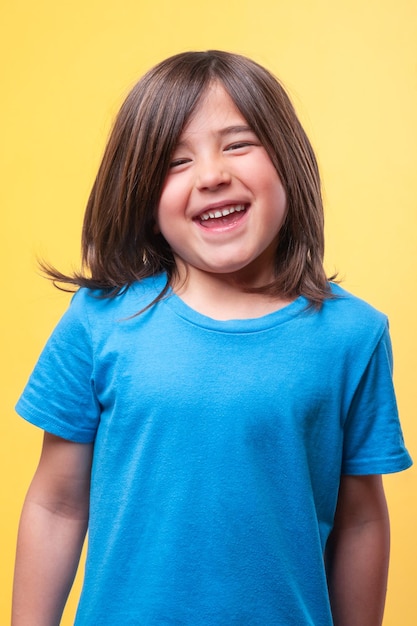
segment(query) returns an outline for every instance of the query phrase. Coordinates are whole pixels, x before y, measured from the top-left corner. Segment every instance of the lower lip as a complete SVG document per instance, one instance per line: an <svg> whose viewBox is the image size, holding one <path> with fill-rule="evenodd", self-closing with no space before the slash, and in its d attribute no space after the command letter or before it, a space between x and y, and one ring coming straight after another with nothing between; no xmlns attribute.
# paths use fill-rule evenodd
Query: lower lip
<svg viewBox="0 0 417 626"><path fill-rule="evenodd" d="M245 218L248 212L247 207L244 211L236 212L224 217L211 219L203 221L199 220L195 220L195 223L200 227L206 231L214 232L223 232L233 230L236 226L240 225Z"/></svg>

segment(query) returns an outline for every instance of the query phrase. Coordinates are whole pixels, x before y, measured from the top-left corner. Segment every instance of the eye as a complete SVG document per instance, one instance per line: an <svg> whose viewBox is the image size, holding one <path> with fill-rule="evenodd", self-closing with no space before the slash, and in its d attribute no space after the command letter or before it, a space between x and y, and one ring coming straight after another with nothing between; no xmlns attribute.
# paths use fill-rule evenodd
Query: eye
<svg viewBox="0 0 417 626"><path fill-rule="evenodd" d="M172 161L171 160L170 166L169 164L170 169L176 168L189 162L190 162L190 159L186 158L177 158Z"/></svg>
<svg viewBox="0 0 417 626"><path fill-rule="evenodd" d="M226 143L224 149L225 152L236 152L240 153L245 154L247 150L253 147L259 147L261 144L257 136L251 130L247 129L247 131L240 134L240 137L230 137L229 142Z"/></svg>
<svg viewBox="0 0 417 626"><path fill-rule="evenodd" d="M227 151L239 150L242 149L255 145L254 142L246 141L239 141L241 142L236 142L227 146L225 149Z"/></svg>

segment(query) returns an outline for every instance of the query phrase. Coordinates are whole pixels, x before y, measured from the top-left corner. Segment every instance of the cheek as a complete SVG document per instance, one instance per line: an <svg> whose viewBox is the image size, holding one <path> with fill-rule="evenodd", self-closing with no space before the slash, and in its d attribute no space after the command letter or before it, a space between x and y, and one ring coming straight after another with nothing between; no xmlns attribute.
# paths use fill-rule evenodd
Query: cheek
<svg viewBox="0 0 417 626"><path fill-rule="evenodd" d="M158 223L167 220L169 220L179 214L179 213L184 207L186 200L186 193L184 189L184 184L182 184L177 175L176 177L168 178L163 187L156 213L156 219Z"/></svg>
<svg viewBox="0 0 417 626"><path fill-rule="evenodd" d="M184 225L184 221L181 217L180 208L180 204L176 198L170 193L169 196L165 195L162 196L156 212L154 232L158 234L161 234L172 249L176 248L178 243L183 237L182 230Z"/></svg>
<svg viewBox="0 0 417 626"><path fill-rule="evenodd" d="M279 189L271 190L269 201L269 207L268 216L265 221L268 222L267 227L279 234L286 219L287 213L287 202L286 195L282 187Z"/></svg>
<svg viewBox="0 0 417 626"><path fill-rule="evenodd" d="M285 190L278 178L272 185L270 180L269 185L265 179L265 196L270 207L273 207L273 214L276 220L280 219L283 221L287 213L287 196Z"/></svg>

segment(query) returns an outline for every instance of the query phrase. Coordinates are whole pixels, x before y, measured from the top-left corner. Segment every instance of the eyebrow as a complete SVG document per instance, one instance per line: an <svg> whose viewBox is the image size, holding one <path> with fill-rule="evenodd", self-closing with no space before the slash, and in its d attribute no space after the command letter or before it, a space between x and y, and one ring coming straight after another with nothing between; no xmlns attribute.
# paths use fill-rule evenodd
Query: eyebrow
<svg viewBox="0 0 417 626"><path fill-rule="evenodd" d="M250 126L246 125L232 125L227 127L219 129L218 133L222 138L229 135L243 133L248 132L256 134L254 130ZM183 147L187 145L187 140L181 140L181 138L176 147Z"/></svg>
<svg viewBox="0 0 417 626"><path fill-rule="evenodd" d="M253 129L250 126L246 125L234 125L221 129L219 132L220 135L223 136L231 134L247 132L251 132L254 133Z"/></svg>

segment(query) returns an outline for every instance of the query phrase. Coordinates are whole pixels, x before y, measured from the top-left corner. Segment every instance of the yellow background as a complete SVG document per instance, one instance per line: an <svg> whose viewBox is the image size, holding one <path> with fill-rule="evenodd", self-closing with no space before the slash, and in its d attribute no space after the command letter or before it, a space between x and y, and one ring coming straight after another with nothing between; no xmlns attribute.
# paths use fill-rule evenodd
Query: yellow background
<svg viewBox="0 0 417 626"><path fill-rule="evenodd" d="M415 420L417 377L416 213L417 101L417 3L413 0L217 0L206 2L195 0L76 0L60 2L53 0L3 0L0 18L2 71L0 107L1 192L1 395L3 402L0 430L1 513L0 624L8 624L15 537L22 500L38 457L42 434L15 416L13 406L51 329L67 305L69 297L56 291L36 273L36 255L42 255L66 271L78 263L80 229L84 207L112 119L128 89L147 68L166 56L187 49L221 48L252 56L284 80L317 152L323 176L327 222L326 264L329 272L339 270L344 286L389 314L396 362L395 377L405 437L411 453L417 457L417 428ZM392 520L392 554L385 626L415 626L417 622L417 473L413 470L385 479ZM71 625L79 584L78 580L62 624Z"/></svg>

